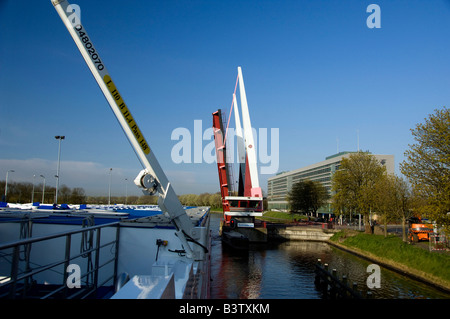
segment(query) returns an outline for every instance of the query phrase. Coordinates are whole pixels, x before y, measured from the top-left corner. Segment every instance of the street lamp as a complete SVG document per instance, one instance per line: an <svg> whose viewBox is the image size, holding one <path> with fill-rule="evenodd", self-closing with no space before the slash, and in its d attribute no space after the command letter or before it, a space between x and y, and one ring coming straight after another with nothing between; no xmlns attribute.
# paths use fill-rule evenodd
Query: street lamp
<svg viewBox="0 0 450 319"><path fill-rule="evenodd" d="M127 192L128 194L127 189L127 183L128 179L126 177L125 179L125 195L126 193L125 198L125 205L127 205L127 195L128 197Z"/></svg>
<svg viewBox="0 0 450 319"><path fill-rule="evenodd" d="M56 184L55 203L56 205L58 202L58 190L59 186L60 168L60 162L61 144L61 140L65 140L65 136L55 136L55 139L59 140L58 156L57 173L55 176L57 180Z"/></svg>
<svg viewBox="0 0 450 319"><path fill-rule="evenodd" d="M16 172L13 170L8 170L6 174L5 190L4 199L5 202L7 202L7 190L8 178L9 172Z"/></svg>
<svg viewBox="0 0 450 319"><path fill-rule="evenodd" d="M109 194L108 201L108 205L110 205L111 195L111 180L112 168L110 168L109 171Z"/></svg>
<svg viewBox="0 0 450 319"><path fill-rule="evenodd" d="M34 173L33 178L32 193L31 202L33 206L34 199L34 195L35 183L35 179L36 175Z"/></svg>
<svg viewBox="0 0 450 319"><path fill-rule="evenodd" d="M45 180L46 182L45 177L44 175L40 175L40 177L42 177L44 181L43 182L42 198L42 204L44 203L45 187Z"/></svg>

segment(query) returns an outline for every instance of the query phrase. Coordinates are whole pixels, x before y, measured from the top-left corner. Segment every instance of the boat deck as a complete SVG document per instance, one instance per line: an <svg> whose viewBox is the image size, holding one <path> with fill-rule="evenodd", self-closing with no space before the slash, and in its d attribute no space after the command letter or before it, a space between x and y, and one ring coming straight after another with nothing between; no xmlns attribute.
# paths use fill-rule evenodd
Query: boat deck
<svg viewBox="0 0 450 319"><path fill-rule="evenodd" d="M209 265L210 232L209 227L209 207L185 207L186 213L192 221L199 244L193 244L193 248L201 251L200 258L190 259L186 255L168 215L153 208L148 210L142 209L136 214L124 210L98 209L81 209L46 211L39 209L25 209L5 208L0 211L0 257L4 262L0 263L0 296L20 298L45 298L49 296L61 298L60 292L64 292L64 299L76 291L64 288L69 274L64 269L71 265L78 265L82 273L82 287L95 298L108 298L114 294L114 298L186 298L186 293L201 299L208 295L208 283ZM117 295L117 280L124 276L129 278L123 287L123 291ZM161 292L157 289L148 291L157 282L165 287ZM57 292L47 293L48 287ZM165 280L165 276L172 276L171 280ZM142 217L145 212L149 215ZM18 293L11 293L12 289Z"/></svg>

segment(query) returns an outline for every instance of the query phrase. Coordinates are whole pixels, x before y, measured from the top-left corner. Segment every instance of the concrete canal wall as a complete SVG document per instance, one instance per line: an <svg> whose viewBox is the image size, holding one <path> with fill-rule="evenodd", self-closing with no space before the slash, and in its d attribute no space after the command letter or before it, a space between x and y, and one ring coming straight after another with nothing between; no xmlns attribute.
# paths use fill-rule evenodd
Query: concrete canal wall
<svg viewBox="0 0 450 319"><path fill-rule="evenodd" d="M236 231L248 238L251 243L264 243L274 241L327 241L339 230L331 229L328 230L325 223L325 227L317 226L303 226L284 224L275 224L267 223L266 226L251 228L237 228Z"/></svg>
<svg viewBox="0 0 450 319"><path fill-rule="evenodd" d="M316 227L300 226L278 225L267 225L267 235L269 240L290 240L313 241L328 241L333 235L338 230Z"/></svg>

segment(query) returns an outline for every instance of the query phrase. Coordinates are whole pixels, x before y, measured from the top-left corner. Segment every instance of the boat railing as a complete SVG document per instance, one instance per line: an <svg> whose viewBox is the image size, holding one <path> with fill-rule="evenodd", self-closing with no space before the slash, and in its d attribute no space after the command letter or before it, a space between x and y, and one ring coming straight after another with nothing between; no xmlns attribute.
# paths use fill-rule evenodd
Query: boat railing
<svg viewBox="0 0 450 319"><path fill-rule="evenodd" d="M28 298L55 299L59 298L72 299L97 298L98 287L115 287L117 278L118 254L120 227L119 221L72 230L36 237L28 238L6 243L0 245L0 254L1 264L8 260L10 264L10 273L8 277L4 272L0 278L0 298ZM55 252L50 252L50 256L56 256L59 258L45 264L38 264L30 259L31 246L47 242L51 240L59 240L64 247L64 254L63 258ZM59 283L37 282L33 277L45 271L51 271L57 274L56 278ZM80 238L84 248L77 251L72 242L75 235ZM102 229L115 228L115 232L106 236L108 241L101 240ZM80 260L82 258L87 259L83 262L84 274L80 267L76 268L70 267L79 263L76 259ZM100 254L106 247L111 247L104 253ZM102 272L100 277L100 270L105 270L106 274Z"/></svg>

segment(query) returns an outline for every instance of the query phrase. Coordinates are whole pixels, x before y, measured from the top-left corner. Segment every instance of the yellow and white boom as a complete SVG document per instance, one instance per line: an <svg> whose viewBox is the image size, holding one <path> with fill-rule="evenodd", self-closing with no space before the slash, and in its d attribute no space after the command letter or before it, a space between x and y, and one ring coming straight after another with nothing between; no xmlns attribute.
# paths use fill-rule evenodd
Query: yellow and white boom
<svg viewBox="0 0 450 319"><path fill-rule="evenodd" d="M175 193L170 183L155 156L113 81L91 39L88 35L79 18L74 17L74 7L65 0L50 0L68 30L104 95L127 137L134 149L144 168L139 174L134 181L137 186L142 188L144 193L151 195L159 192L158 204L162 211L168 213L172 222L177 230L177 234L186 252L186 256L190 258L196 258L192 249L188 243L188 239L195 242L195 231L192 223Z"/></svg>

